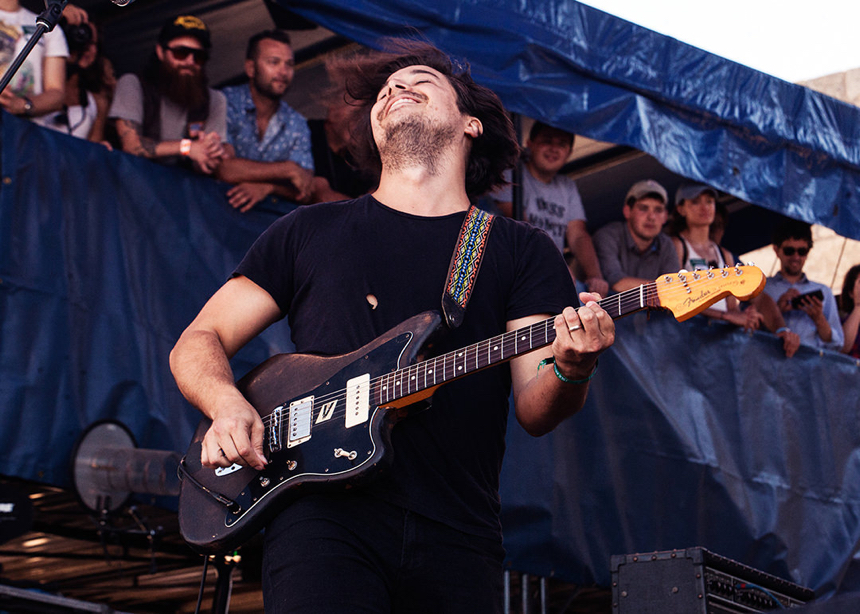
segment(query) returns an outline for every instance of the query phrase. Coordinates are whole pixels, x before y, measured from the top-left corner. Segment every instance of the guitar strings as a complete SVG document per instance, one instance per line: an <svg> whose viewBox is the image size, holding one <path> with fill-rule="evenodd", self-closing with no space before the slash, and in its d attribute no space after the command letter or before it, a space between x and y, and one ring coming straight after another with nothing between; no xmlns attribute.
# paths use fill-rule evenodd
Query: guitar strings
<svg viewBox="0 0 860 614"><path fill-rule="evenodd" d="M543 329L544 341L529 348L523 354L552 343L555 339L554 316L514 331L508 331L492 338L376 377L369 382L369 398L380 401L373 406L385 406L382 399L384 380L388 380L402 389L390 394L385 402L392 402L446 383L461 376L504 361L506 356L517 355L518 337L528 333L530 340L536 331ZM634 311L650 307L665 307L661 298L669 300L681 298L691 293L691 285L727 279L732 274L736 275L734 266L723 269L713 269L708 272L692 272L687 274L694 279L681 284L673 284L671 288L657 288L658 284L667 285L676 280L676 274L672 274L667 282L665 277L602 299L597 303L608 311L617 309L616 318ZM448 377L445 368L450 360L454 369L459 354L468 357L472 349L476 356L484 351L480 348L485 345L487 352L493 344L500 347L498 360ZM313 405L318 407L337 400L336 409L323 422L312 424L314 429L339 425L339 418L346 415L346 389L341 389L313 399ZM404 377L416 377L423 368L425 381L423 385L416 381L414 392L407 381L407 391L404 395L402 385ZM267 438L274 419L270 413L263 420ZM433 362L433 384L426 384L428 365ZM442 363L442 381L436 384L435 374L440 359ZM721 275L725 271L729 273L725 276ZM342 410L340 401L344 401ZM741 267L741 271L749 267ZM416 374L410 376L412 370Z"/></svg>
<svg viewBox="0 0 860 614"><path fill-rule="evenodd" d="M378 377L370 382L369 397L380 400L377 405L383 405L383 380L387 379L395 386L401 385L404 378L415 379L424 370L424 386L417 382L415 391L411 392L411 383L407 382L407 394L394 393L392 400L390 394L386 401L399 399L447 382L451 379L444 374L445 366L451 361L456 368L457 354L468 356L473 349L476 354L481 353L480 345L486 345L488 349L494 343L501 346L500 357L510 354L514 345L513 353L516 354L516 337L529 328L529 335L533 336L534 329L548 328L554 317L519 330L508 332L465 349L455 351ZM659 295L654 282L643 286L642 290L636 288L601 300L600 303L615 303L619 308L619 315L625 311L621 306L640 308L644 298L652 298ZM434 361L434 372L440 359L442 361L443 377L438 384L434 376L433 385L425 383L428 377L427 366ZM334 400L338 401L346 399L346 390L340 390L314 399L314 405L323 405ZM331 413L324 422L317 424L315 428L321 428L329 423L338 424L336 419L346 415L346 407ZM550 333L544 332L546 342L530 347L529 351L550 343L554 340L554 328ZM668 291L669 294L687 294L685 287ZM264 421L265 426L271 426L272 418L268 415ZM467 369L462 375L473 372Z"/></svg>
<svg viewBox="0 0 860 614"><path fill-rule="evenodd" d="M416 390L402 395L398 391L392 400L396 400L435 386L444 384L452 379L445 376L444 369L449 360L456 362L456 354L461 353L467 355L472 348L476 353L480 351L479 346L483 344L488 346L494 343L501 346L500 359L511 350L512 341L524 331L529 329L529 335L533 334L533 328L544 328L555 319L551 318L516 331L511 331L469 347L418 363L378 377L370 382L370 398L380 398L380 405L384 405L381 398L382 390L381 381L386 378L393 380L395 385L400 385L404 377L410 371L420 372L423 366L427 378L426 367L432 361L443 360L443 377L441 382L437 384L435 378L433 384L417 385ZM618 317L632 307L636 309L643 307L655 306L649 299L659 298L660 294L656 286L661 279L600 300L598 304L604 307L618 306ZM340 390L314 399L314 405L323 404L336 400L345 399L346 390ZM663 289L663 297L672 298L676 295L689 294L688 287L675 285L672 289ZM345 409L333 412L326 422L347 413ZM272 418L267 415L263 424L270 427ZM715 279L719 279L716 274L720 269L712 271ZM547 344L554 340L554 329L551 339L547 339ZM528 351L536 349L544 344L531 347ZM325 422L317 425L317 429L324 426ZM462 374L473 372L468 370ZM411 384L406 387L411 389Z"/></svg>

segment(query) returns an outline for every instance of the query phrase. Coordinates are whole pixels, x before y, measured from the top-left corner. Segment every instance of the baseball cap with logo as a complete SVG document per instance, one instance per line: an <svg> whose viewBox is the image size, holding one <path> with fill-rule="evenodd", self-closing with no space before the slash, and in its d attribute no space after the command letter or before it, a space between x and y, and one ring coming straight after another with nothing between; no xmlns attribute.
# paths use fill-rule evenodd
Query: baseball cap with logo
<svg viewBox="0 0 860 614"><path fill-rule="evenodd" d="M158 38L158 43L164 47L171 41L179 37L188 36L196 38L206 50L211 48L210 32L204 22L197 17L189 15L182 15L168 21L163 27Z"/></svg>
<svg viewBox="0 0 860 614"><path fill-rule="evenodd" d="M653 179L647 179L635 183L628 191L624 201L631 204L646 196L656 196L660 198L664 204L668 204L668 195L664 187Z"/></svg>

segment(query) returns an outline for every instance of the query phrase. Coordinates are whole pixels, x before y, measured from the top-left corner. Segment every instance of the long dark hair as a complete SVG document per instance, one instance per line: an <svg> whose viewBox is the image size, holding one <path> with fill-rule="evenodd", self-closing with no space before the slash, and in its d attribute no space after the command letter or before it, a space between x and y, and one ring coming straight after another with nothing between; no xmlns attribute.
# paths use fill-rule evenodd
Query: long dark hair
<svg viewBox="0 0 860 614"><path fill-rule="evenodd" d="M354 124L350 149L358 166L378 178L381 171L381 159L372 134L370 112L380 91L391 74L403 68L418 65L428 66L446 76L455 91L459 112L479 118L483 126L483 133L473 140L466 171L466 193L473 200L494 188L506 183L502 172L514 166L519 154L519 146L512 123L499 98L489 89L476 83L469 73L469 65L456 63L445 53L425 41L402 39L385 39L384 51L360 54L330 60L328 68L330 74L344 85L346 101L355 107Z"/></svg>
<svg viewBox="0 0 860 614"><path fill-rule="evenodd" d="M860 263L850 268L847 272L844 280L840 297L840 304L843 312L847 313L851 313L855 307L853 296L854 287L856 283L858 276L860 276Z"/></svg>

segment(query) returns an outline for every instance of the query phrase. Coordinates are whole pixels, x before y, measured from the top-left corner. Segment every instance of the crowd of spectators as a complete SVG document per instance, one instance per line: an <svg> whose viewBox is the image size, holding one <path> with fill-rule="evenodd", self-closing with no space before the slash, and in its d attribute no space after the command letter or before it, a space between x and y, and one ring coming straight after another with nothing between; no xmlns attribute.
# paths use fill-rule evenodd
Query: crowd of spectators
<svg viewBox="0 0 860 614"><path fill-rule="evenodd" d="M282 99L292 85L295 63L289 33L276 29L260 32L249 40L243 69L249 82L219 90L210 87L206 68L213 43L210 30L202 20L190 14L168 19L161 29L147 63L140 72L124 74L116 81L111 63L101 51L99 30L82 8L68 4L59 27L43 35L42 41L28 56L9 87L0 96L0 109L32 120L45 127L90 140L167 165L202 173L232 184L225 194L230 205L244 213L270 195L303 204L354 197L367 192L373 185L353 167L346 148L351 128L342 95L326 101L327 117L317 122L312 134L308 121ZM9 65L24 47L35 28L36 15L12 0L0 0L0 66ZM315 175L315 157L320 159L323 174Z"/></svg>
<svg viewBox="0 0 860 614"><path fill-rule="evenodd" d="M0 108L51 128L166 164L209 175L233 185L225 193L230 205L245 213L270 195L305 204L357 197L373 189L373 181L356 167L349 154L351 110L340 83L334 83L325 97L326 119L308 121L282 99L294 81L295 61L289 34L281 30L265 30L249 39L243 69L248 82L218 90L209 87L206 68L213 42L207 24L193 15L180 15L164 23L144 70L115 79L111 62L101 51L99 29L77 5L67 5L60 28L46 34L0 97ZM508 174L512 184L489 195L503 215L517 216L546 231L569 260L571 273L580 288L603 295L629 290L669 272L733 266L736 258L720 244L728 217L715 189L704 184L686 183L678 187L672 203L665 188L653 179L635 180L619 207L621 220L604 225L591 237L577 183L560 172L571 156L575 135L537 121L531 127L517 172ZM860 264L847 273L839 303L827 287L809 280L802 271L813 242L808 224L791 221L779 227L772 243L781 267L758 297L743 305L730 295L704 311L706 317L723 320L747 330L765 329L781 337L786 355L792 356L800 344L844 352L860 359ZM26 43L36 16L14 0L0 0L0 65L8 64ZM514 182L521 191L522 211L514 211Z"/></svg>
<svg viewBox="0 0 860 614"><path fill-rule="evenodd" d="M664 186L652 179L642 179L632 184L619 208L623 221L609 222L596 231L593 238L587 233L584 207L574 181L559 173L570 157L574 136L536 121L531 130L521 164L522 218L548 232L571 258L571 274L586 287L603 294L627 291L667 273L732 267L737 261L734 255L720 244L728 221L728 211L717 202L718 192L705 184L683 183L677 189L672 203ZM812 242L810 224L789 220L778 227L773 242L781 270L767 280L765 291L743 304L731 295L704 310L703 316L728 322L745 330L767 330L781 339L786 357L792 357L802 345L860 355L860 311L852 297L860 300L859 266L846 278L842 298L842 326L834 297L827 287L808 280L802 270ZM503 215L514 215L510 186L491 195ZM605 283L606 291L596 290L594 283Z"/></svg>

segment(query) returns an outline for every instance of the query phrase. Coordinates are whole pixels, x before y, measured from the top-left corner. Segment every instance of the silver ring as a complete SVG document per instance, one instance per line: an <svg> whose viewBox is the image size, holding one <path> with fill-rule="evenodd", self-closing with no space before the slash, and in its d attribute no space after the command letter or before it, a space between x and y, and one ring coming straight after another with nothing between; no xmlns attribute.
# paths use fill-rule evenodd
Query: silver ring
<svg viewBox="0 0 860 614"><path fill-rule="evenodd" d="M580 325L575 325L569 328L570 333L571 332L573 332L577 330L579 330L583 327Z"/></svg>

